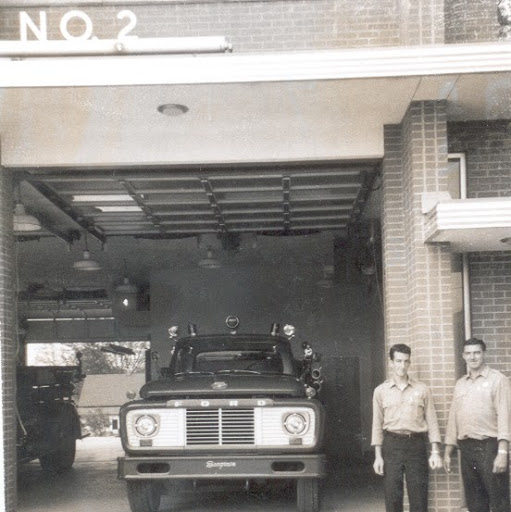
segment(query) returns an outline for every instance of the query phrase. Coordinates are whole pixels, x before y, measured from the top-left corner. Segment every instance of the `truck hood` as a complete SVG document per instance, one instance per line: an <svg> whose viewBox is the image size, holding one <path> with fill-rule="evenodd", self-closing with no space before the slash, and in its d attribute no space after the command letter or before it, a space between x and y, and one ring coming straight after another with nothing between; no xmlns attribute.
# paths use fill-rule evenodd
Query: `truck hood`
<svg viewBox="0 0 511 512"><path fill-rule="evenodd" d="M297 377L289 375L262 375L229 373L231 374L183 374L170 378L148 382L141 388L140 393L142 399L200 398L252 397L281 397L300 398L305 397L305 386Z"/></svg>

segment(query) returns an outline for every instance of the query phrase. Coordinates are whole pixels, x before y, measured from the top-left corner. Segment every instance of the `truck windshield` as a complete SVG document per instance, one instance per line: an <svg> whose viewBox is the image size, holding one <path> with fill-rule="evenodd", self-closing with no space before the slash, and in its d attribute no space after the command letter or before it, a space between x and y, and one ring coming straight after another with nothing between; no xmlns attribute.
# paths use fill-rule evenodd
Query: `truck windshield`
<svg viewBox="0 0 511 512"><path fill-rule="evenodd" d="M202 351L189 346L177 351L175 355L175 373L200 372L241 372L283 374L283 364L281 354L277 352L258 350L212 350Z"/></svg>

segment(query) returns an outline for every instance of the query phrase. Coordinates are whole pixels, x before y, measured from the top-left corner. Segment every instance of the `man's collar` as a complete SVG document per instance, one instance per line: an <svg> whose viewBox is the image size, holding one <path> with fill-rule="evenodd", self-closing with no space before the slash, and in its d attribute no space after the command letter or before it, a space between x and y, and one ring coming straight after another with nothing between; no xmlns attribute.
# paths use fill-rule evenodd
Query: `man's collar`
<svg viewBox="0 0 511 512"><path fill-rule="evenodd" d="M388 379L389 387L391 388L394 386L399 387L395 380L393 376ZM416 383L416 381L409 376L408 375L407 382L405 388L409 385L413 387Z"/></svg>
<svg viewBox="0 0 511 512"><path fill-rule="evenodd" d="M474 380L479 377L482 376L483 378L487 378L490 372L490 367L485 363L483 367L473 378ZM466 380L472 378L470 371L469 370L465 376Z"/></svg>

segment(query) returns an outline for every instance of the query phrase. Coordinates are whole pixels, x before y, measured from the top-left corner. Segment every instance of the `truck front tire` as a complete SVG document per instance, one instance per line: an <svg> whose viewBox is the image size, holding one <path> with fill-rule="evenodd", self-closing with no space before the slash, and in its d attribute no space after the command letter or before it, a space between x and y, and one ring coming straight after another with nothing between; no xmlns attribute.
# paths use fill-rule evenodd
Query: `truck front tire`
<svg viewBox="0 0 511 512"><path fill-rule="evenodd" d="M318 512L320 507L319 486L319 480L315 478L306 478L302 479L298 479L296 485L297 508L298 512Z"/></svg>
<svg viewBox="0 0 511 512"><path fill-rule="evenodd" d="M160 482L149 481L145 480L137 480L133 481L127 480L127 486L128 500L132 512L157 512L159 508L162 494L162 487Z"/></svg>

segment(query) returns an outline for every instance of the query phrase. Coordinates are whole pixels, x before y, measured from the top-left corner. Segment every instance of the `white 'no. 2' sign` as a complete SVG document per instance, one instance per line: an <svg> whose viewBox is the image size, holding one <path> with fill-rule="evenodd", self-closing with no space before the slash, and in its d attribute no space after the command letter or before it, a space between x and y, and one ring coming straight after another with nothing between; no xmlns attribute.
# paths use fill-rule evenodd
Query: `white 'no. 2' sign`
<svg viewBox="0 0 511 512"><path fill-rule="evenodd" d="M90 17L84 11L78 10L69 10L60 18L59 29L63 39L72 41L95 39L93 23ZM20 11L19 15L20 31L20 41L27 41L30 31L37 40L44 41L48 40L48 28L47 13L44 11L39 11L39 18L36 22L26 11ZM121 20L125 20L125 24L119 31L114 38L120 39L128 37L136 37L131 34L137 23L136 15L131 10L122 10L117 13L117 19ZM83 30L80 34L70 33L69 28L70 22L77 26L77 20Z"/></svg>

